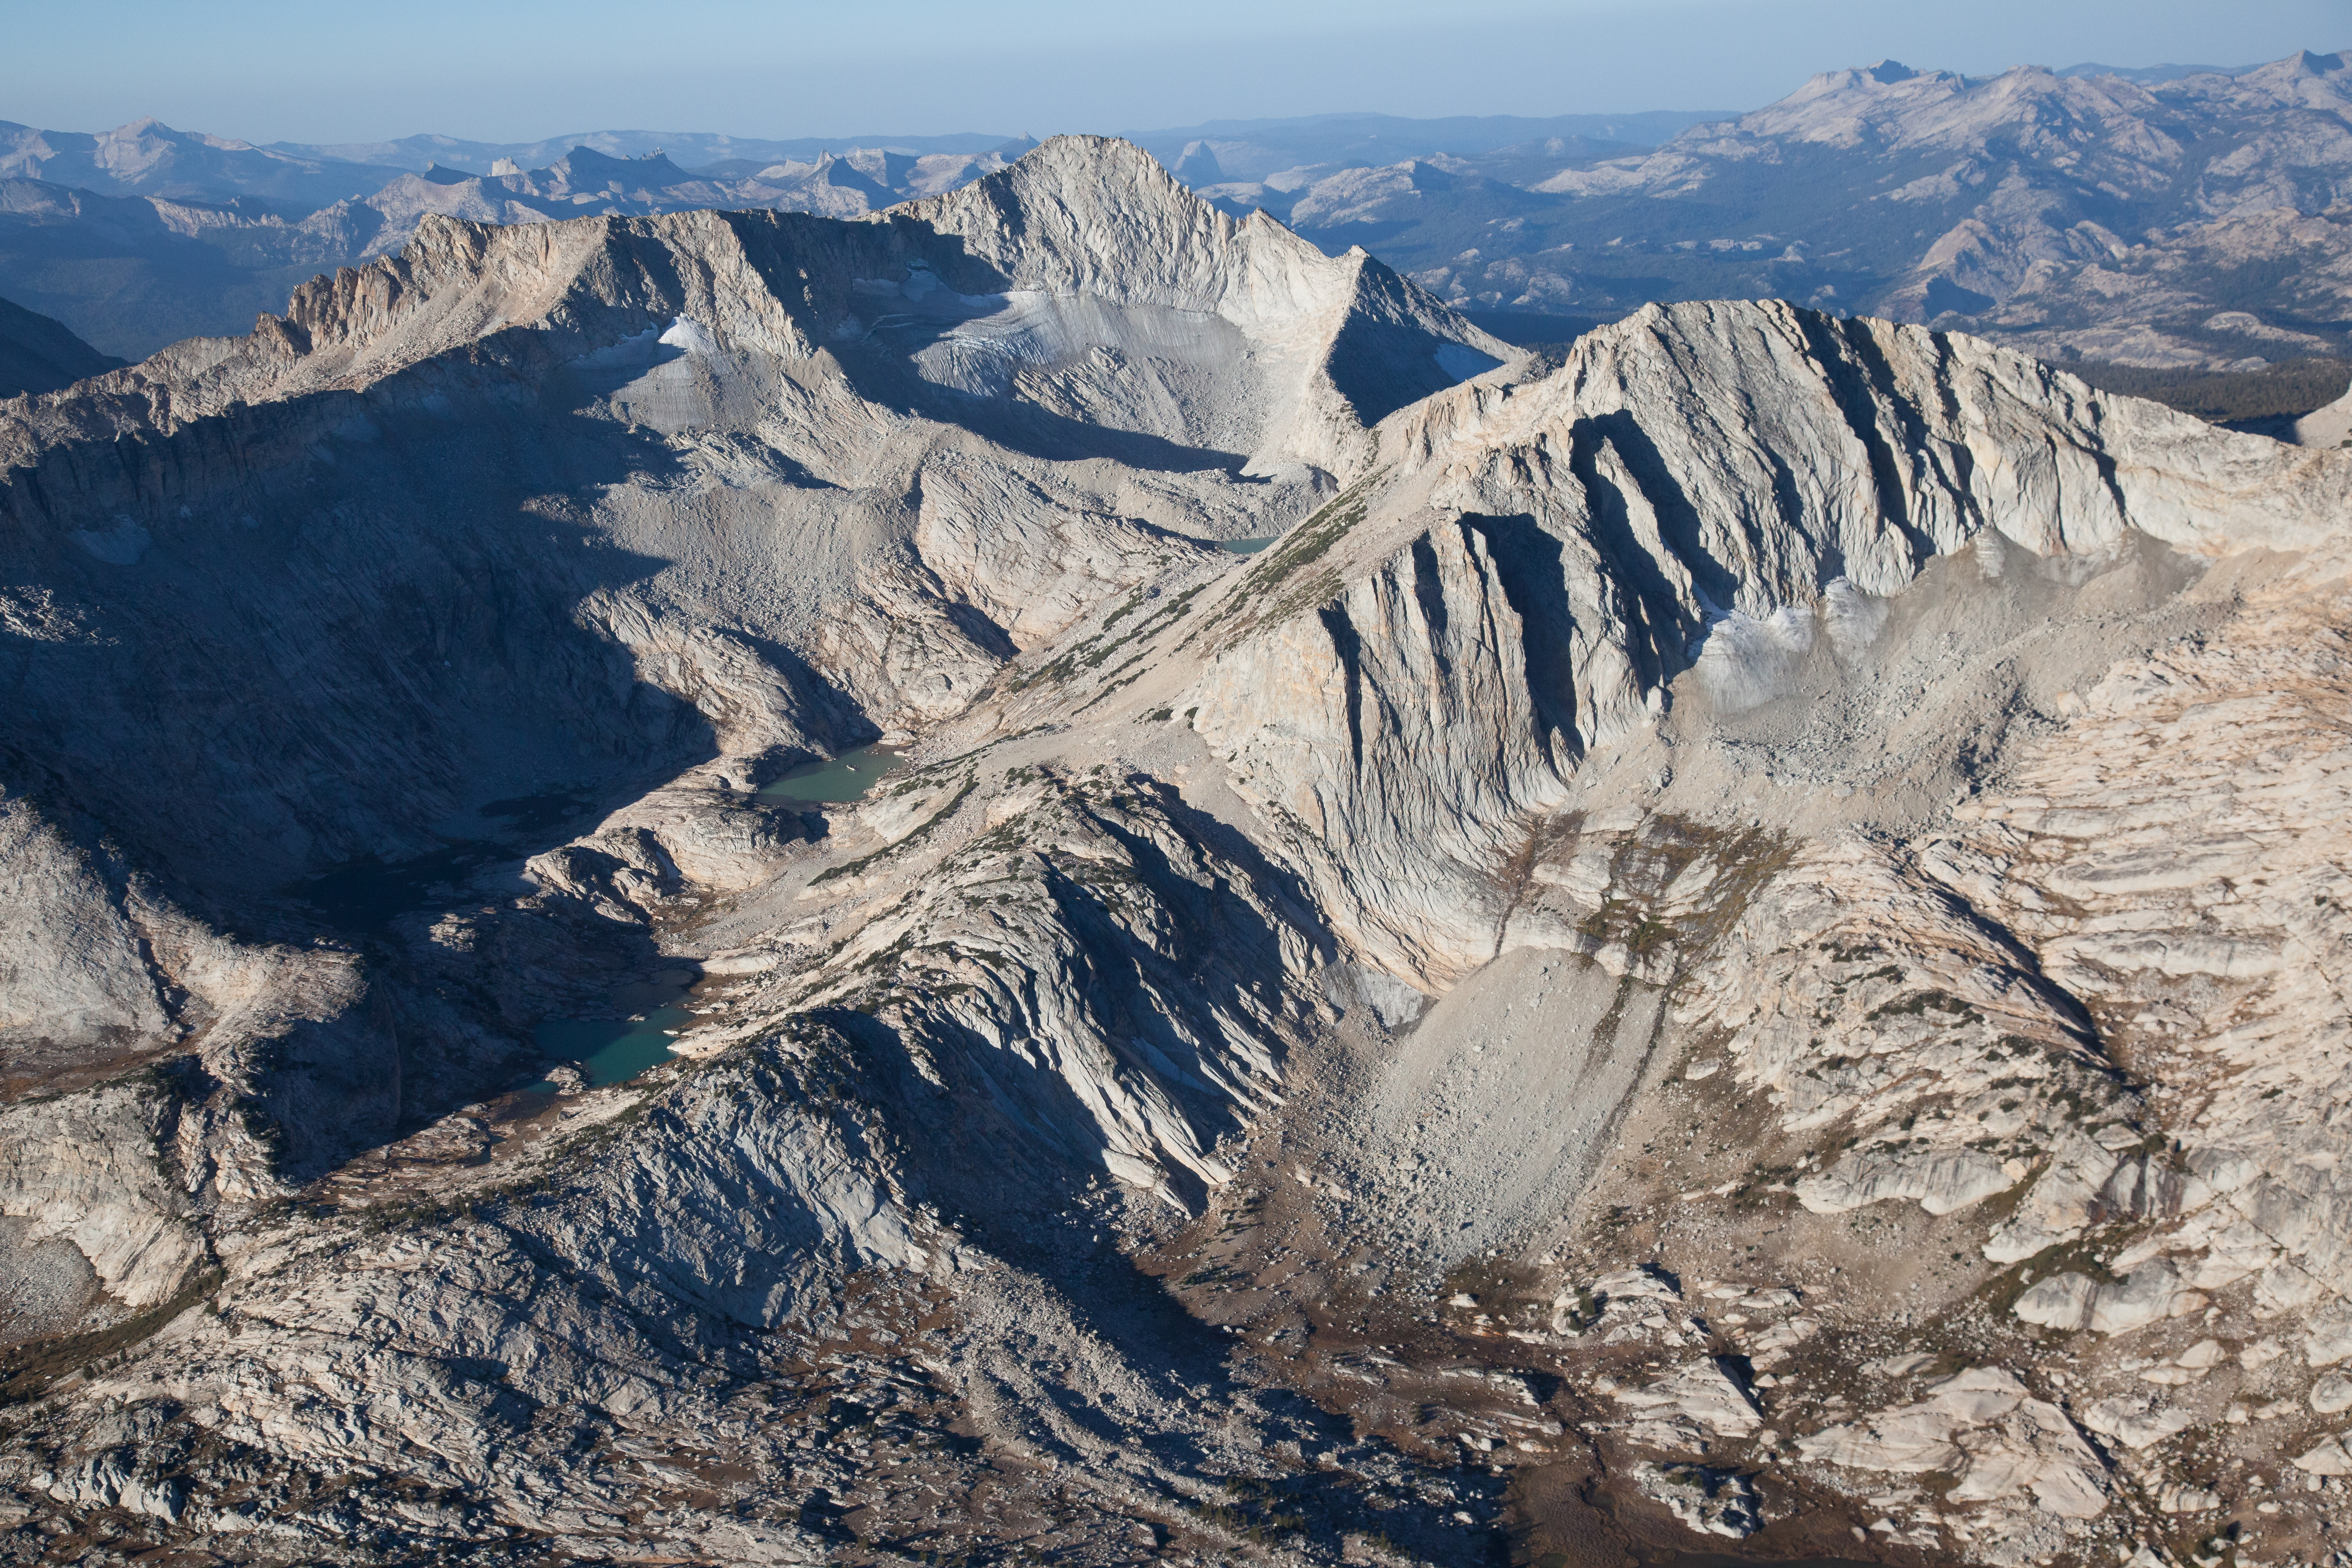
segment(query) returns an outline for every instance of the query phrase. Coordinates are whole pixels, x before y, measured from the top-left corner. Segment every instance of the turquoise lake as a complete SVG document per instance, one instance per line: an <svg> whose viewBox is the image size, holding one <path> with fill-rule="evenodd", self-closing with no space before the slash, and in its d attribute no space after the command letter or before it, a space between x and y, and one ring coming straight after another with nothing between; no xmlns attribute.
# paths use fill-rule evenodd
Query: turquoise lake
<svg viewBox="0 0 2352 1568"><path fill-rule="evenodd" d="M683 1000L693 978L685 972L674 972L652 981L616 988L609 1001L617 1016L584 1019L551 1019L539 1024L533 1035L544 1057L577 1063L595 1087L625 1082L674 1056L670 1040L691 1023L695 1014L676 1004ZM529 1088L536 1092L551 1092L554 1086L543 1079Z"/></svg>
<svg viewBox="0 0 2352 1568"><path fill-rule="evenodd" d="M900 752L879 743L845 752L832 760L808 763L793 769L758 791L761 799L804 804L845 804L857 801L899 763Z"/></svg>

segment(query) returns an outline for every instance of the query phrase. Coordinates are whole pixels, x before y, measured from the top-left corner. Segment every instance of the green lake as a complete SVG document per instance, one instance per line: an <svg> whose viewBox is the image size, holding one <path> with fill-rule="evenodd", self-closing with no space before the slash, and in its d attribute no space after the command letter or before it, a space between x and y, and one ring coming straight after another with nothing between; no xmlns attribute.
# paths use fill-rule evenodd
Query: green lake
<svg viewBox="0 0 2352 1568"><path fill-rule="evenodd" d="M900 752L878 743L845 752L834 759L809 763L793 768L758 791L761 799L802 804L845 804L857 801L899 763Z"/></svg>

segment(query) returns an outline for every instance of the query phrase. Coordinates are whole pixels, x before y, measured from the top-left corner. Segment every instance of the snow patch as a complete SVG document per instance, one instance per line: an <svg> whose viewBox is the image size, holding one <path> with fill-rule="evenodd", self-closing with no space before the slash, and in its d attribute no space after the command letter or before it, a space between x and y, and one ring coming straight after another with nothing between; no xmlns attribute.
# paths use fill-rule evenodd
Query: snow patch
<svg viewBox="0 0 2352 1568"><path fill-rule="evenodd" d="M661 344L680 349L689 354L710 356L719 353L719 345L704 328L690 319L681 316L666 331L662 332L658 340Z"/></svg>
<svg viewBox="0 0 2352 1568"><path fill-rule="evenodd" d="M1795 674L1813 647L1816 623L1811 611L1798 605L1785 605L1760 620L1735 611L1710 622L1695 669L1703 690L1721 711L1737 712L1758 707L1791 689Z"/></svg>
<svg viewBox="0 0 2352 1568"><path fill-rule="evenodd" d="M1454 382L1465 381L1498 366L1502 361L1464 344L1449 342L1437 346L1433 356L1440 369Z"/></svg>
<svg viewBox="0 0 2352 1568"><path fill-rule="evenodd" d="M102 531L86 530L71 531L68 537L93 558L110 564L127 566L137 563L152 541L151 532L129 516L117 516L112 529Z"/></svg>

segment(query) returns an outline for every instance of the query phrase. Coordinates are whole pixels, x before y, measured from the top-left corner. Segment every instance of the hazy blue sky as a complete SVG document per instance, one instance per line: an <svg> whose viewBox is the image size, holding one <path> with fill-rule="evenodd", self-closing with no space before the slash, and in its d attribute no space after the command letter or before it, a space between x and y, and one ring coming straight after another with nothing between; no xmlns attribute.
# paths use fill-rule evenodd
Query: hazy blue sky
<svg viewBox="0 0 2352 1568"><path fill-rule="evenodd" d="M2242 63L2352 46L2352 0L1186 0L1145 5L1106 0L898 0L893 4L755 4L746 0L404 0L397 5L163 0L5 0L0 47L0 120L91 131L150 113L177 126L261 141L361 141L430 130L482 140L520 140L601 127L704 130L754 136L1140 130L1213 119L1368 110L1406 114L1621 112L1656 108L1751 108L1781 96L1815 70L1885 58L1984 75L2017 63Z"/></svg>

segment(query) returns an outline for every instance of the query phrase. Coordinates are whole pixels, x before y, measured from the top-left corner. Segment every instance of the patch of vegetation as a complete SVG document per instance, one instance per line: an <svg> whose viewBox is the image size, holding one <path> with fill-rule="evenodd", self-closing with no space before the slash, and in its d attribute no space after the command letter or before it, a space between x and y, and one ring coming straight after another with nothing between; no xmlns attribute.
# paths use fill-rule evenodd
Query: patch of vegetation
<svg viewBox="0 0 2352 1568"><path fill-rule="evenodd" d="M1140 606L1146 600L1148 589L1139 586L1106 616L1100 627L1101 632L1106 633L1121 619Z"/></svg>
<svg viewBox="0 0 2352 1568"><path fill-rule="evenodd" d="M419 1197L409 1201L374 1205L358 1213L362 1231L370 1235L436 1226L459 1218L474 1218L479 1206L506 1200L524 1189L525 1183L433 1198ZM608 1121L598 1124L599 1131L612 1124Z"/></svg>
<svg viewBox="0 0 2352 1568"><path fill-rule="evenodd" d="M1198 636L1227 624L1224 635L1228 647L1247 626L1279 624L1311 605L1336 595L1339 584L1336 574L1323 572L1281 593L1284 584L1320 559L1368 515L1370 496L1391 471L1382 468L1363 476L1262 553L1226 595L1217 610L1192 635Z"/></svg>
<svg viewBox="0 0 2352 1568"><path fill-rule="evenodd" d="M218 1288L226 1279L225 1271L214 1266L200 1270L170 1299L154 1308L107 1328L32 1341L0 1352L0 1407L23 1405L38 1398L59 1379L78 1372L92 1371L124 1356Z"/></svg>
<svg viewBox="0 0 2352 1568"><path fill-rule="evenodd" d="M1108 642L1104 641L1114 624L1148 598L1148 590L1139 588L1108 617L1095 633L1076 643L1048 664L1012 680L1010 689L1017 693L1041 682L1063 683L1077 673L1097 669L1119 649L1166 629L1190 611L1193 600L1208 584L1200 583L1174 596L1138 621L1126 635ZM1143 656L1139 652L1128 664Z"/></svg>
<svg viewBox="0 0 2352 1568"><path fill-rule="evenodd" d="M1596 1297L1588 1287L1580 1286L1577 1289L1573 1305L1563 1311L1563 1321L1572 1331L1581 1334L1599 1325L1604 1313L1605 1302Z"/></svg>
<svg viewBox="0 0 2352 1568"><path fill-rule="evenodd" d="M2120 1279L2097 1256L2121 1244L2116 1235L2095 1235L2048 1247L1997 1274L1976 1292L1995 1319L2007 1318L2018 1300L2037 1283L2065 1273L2083 1274L2100 1285L2120 1284Z"/></svg>
<svg viewBox="0 0 2352 1568"><path fill-rule="evenodd" d="M1984 1023L1983 1016L1969 1005L1939 990L1930 989L1888 1002L1873 1010L1866 1017L1870 1022L1895 1016L1920 1017L1931 1010L1968 1022Z"/></svg>
<svg viewBox="0 0 2352 1568"><path fill-rule="evenodd" d="M2150 400L2216 424L2298 418L2341 397L2352 384L2352 360L2310 357L2284 361L2255 371L2210 372L2194 369L2162 369L2087 361L2065 363L2063 368L2100 390Z"/></svg>
<svg viewBox="0 0 2352 1568"><path fill-rule="evenodd" d="M1597 941L1613 941L1642 957L1677 947L1684 961L1708 949L1737 922L1758 890L1786 863L1793 849L1790 842L1770 829L1719 829L1685 817L1661 816L1653 819L1642 837L1623 839L1612 858L1612 887L1655 887L1660 894L1635 898L1606 897L1600 910L1579 921L1579 931ZM1716 877L1696 909L1671 922L1654 913L1657 897L1703 856L1714 859ZM1556 847L1546 852L1556 856L1566 851Z"/></svg>
<svg viewBox="0 0 2352 1568"><path fill-rule="evenodd" d="M1244 584L1261 596L1269 594L1285 580L1322 557L1368 514L1370 491L1388 476L1384 468L1367 474L1292 531L1255 563L1244 576Z"/></svg>

